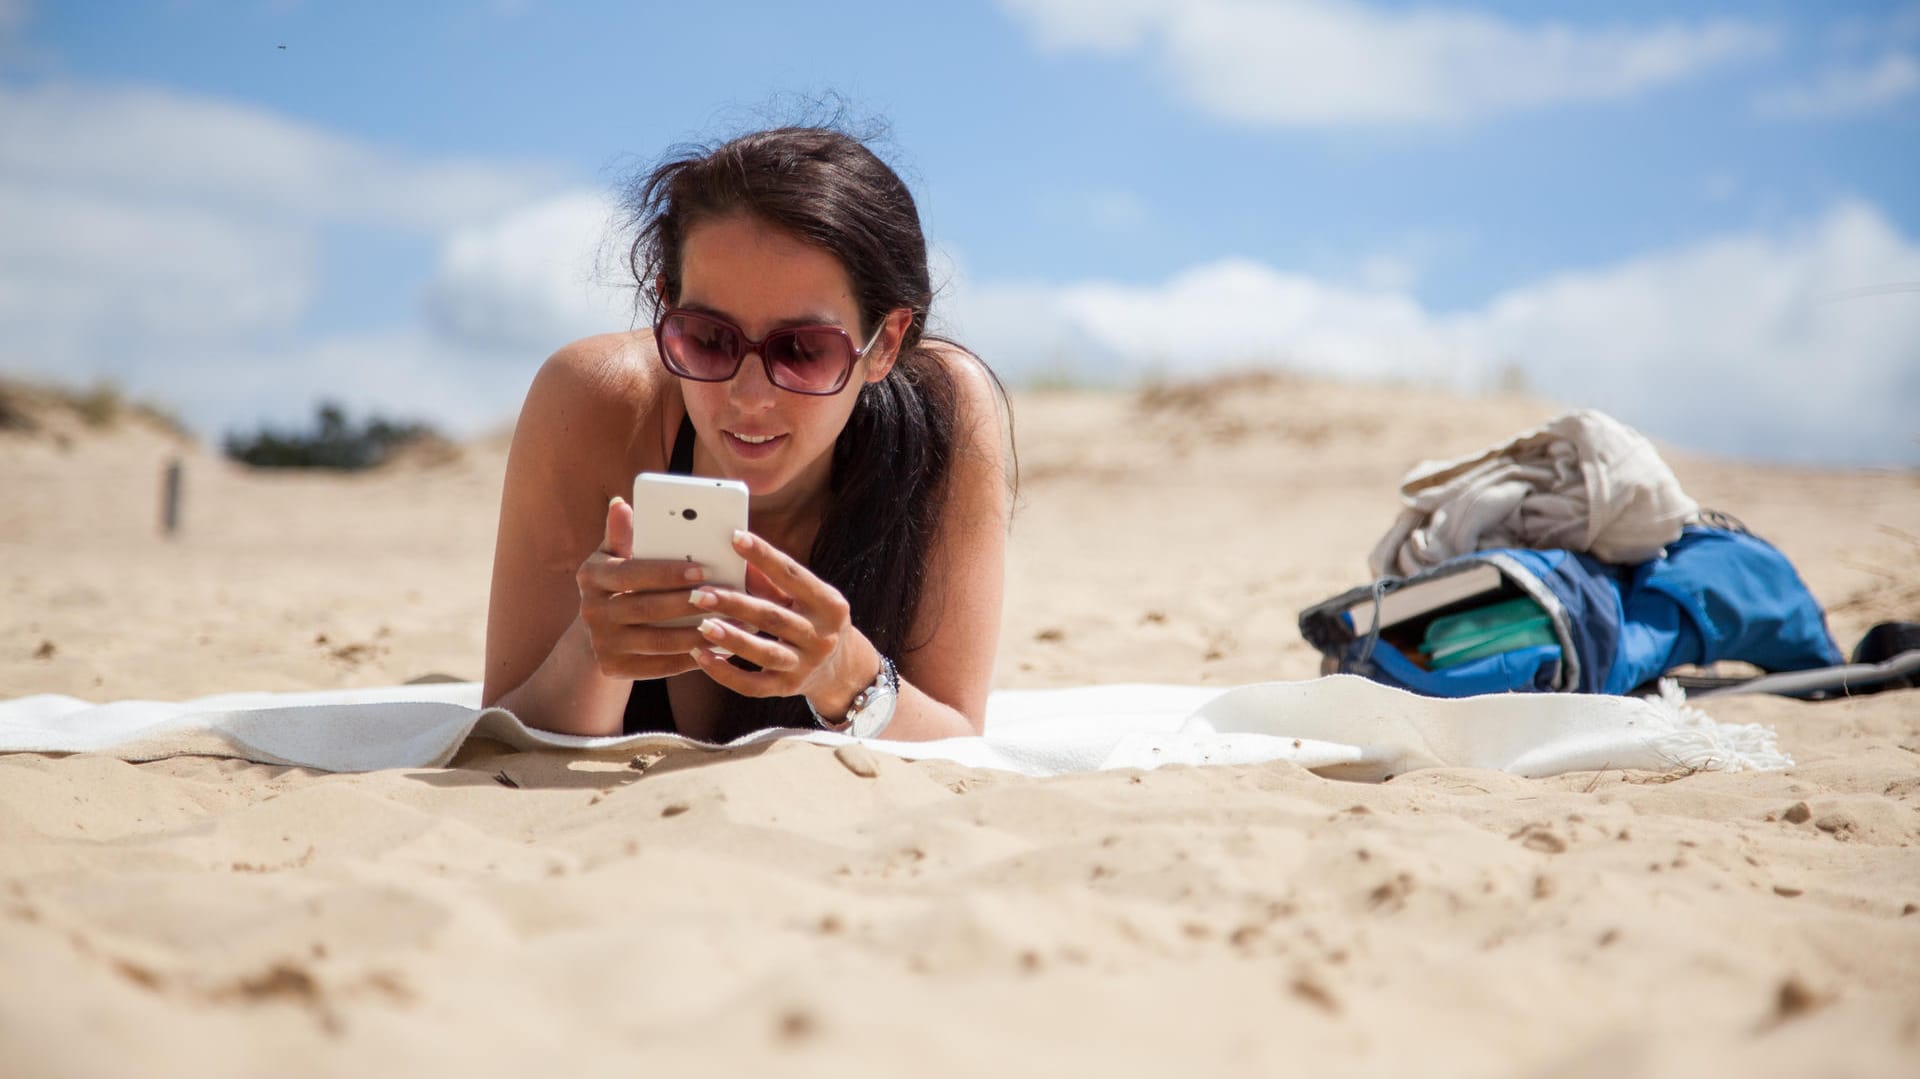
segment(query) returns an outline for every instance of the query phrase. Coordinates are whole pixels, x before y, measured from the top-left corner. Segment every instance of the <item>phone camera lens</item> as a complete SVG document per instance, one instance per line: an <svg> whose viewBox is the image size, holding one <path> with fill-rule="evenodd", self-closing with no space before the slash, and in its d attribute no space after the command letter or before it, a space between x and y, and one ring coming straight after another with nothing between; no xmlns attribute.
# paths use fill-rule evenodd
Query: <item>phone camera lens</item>
<svg viewBox="0 0 1920 1079"><path fill-rule="evenodd" d="M698 515L696 511L692 508L686 508L681 511L681 516L685 519L690 521L696 519Z"/></svg>

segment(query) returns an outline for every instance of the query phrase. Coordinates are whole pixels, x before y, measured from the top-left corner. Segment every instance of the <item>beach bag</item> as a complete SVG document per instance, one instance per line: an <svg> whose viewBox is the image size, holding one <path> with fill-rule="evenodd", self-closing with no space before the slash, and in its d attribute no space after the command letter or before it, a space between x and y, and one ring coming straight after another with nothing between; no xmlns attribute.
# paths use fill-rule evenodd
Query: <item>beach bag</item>
<svg viewBox="0 0 1920 1079"><path fill-rule="evenodd" d="M1735 659L1768 671L1796 671L1842 664L1845 660L1828 630L1824 612L1781 551L1739 528L1690 524L1659 559L1619 566L1575 551L1495 548L1462 555L1410 577L1383 577L1309 608L1300 615L1300 632L1327 659L1327 667L1431 696L1458 697L1489 693L1553 691L1624 694L1646 685L1673 668Z"/></svg>

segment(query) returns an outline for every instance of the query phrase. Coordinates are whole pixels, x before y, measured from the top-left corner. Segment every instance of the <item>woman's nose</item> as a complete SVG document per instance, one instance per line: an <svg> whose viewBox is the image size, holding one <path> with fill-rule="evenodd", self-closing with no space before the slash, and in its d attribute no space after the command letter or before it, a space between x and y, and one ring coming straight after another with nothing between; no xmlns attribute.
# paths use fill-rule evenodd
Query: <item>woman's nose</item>
<svg viewBox="0 0 1920 1079"><path fill-rule="evenodd" d="M769 380L765 362L759 352L754 351L746 354L735 376L729 383L729 397L734 405L745 410L763 409L771 405L779 391Z"/></svg>

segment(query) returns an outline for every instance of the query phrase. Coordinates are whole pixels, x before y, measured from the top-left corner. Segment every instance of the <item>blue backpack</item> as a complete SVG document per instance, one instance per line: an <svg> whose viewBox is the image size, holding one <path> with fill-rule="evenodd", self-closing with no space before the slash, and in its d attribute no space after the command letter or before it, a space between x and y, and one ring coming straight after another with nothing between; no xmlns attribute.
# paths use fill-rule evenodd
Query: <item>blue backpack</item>
<svg viewBox="0 0 1920 1079"><path fill-rule="evenodd" d="M1661 558L1634 565L1616 565L1568 550L1490 549L1464 555L1408 578L1388 577L1320 603L1300 614L1300 631L1328 660L1328 667L1430 696L1455 697L1511 691L1557 691L1624 694L1676 667L1737 659L1773 673L1835 666L1846 662L1827 628L1824 612L1781 551L1739 528L1688 526ZM1445 582L1467 578L1491 585L1389 625L1377 623L1387 595L1447 597L1462 590ZM1514 612L1474 624L1472 615L1495 607ZM1434 629L1454 633L1467 648L1435 640Z"/></svg>

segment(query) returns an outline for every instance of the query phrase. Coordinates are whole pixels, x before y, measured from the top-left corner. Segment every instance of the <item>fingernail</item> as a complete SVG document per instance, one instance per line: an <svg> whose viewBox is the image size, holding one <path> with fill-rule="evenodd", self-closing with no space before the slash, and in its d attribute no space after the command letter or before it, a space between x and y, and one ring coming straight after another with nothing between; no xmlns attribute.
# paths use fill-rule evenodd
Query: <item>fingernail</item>
<svg viewBox="0 0 1920 1079"><path fill-rule="evenodd" d="M608 505L609 509L613 508L615 506L623 503L623 497L616 495L610 498Z"/></svg>
<svg viewBox="0 0 1920 1079"><path fill-rule="evenodd" d="M706 658L706 650L698 647L689 650L689 656L697 662L699 662Z"/></svg>
<svg viewBox="0 0 1920 1079"><path fill-rule="evenodd" d="M732 537L734 545L744 547L750 543L750 538L749 533L743 530L735 530Z"/></svg>
<svg viewBox="0 0 1920 1079"><path fill-rule="evenodd" d="M689 582L698 582L704 579L703 569L697 564L689 564L683 571L683 579Z"/></svg>
<svg viewBox="0 0 1920 1079"><path fill-rule="evenodd" d="M689 593L689 601L694 607L704 608L713 606L717 601L717 597L707 590L697 589Z"/></svg>
<svg viewBox="0 0 1920 1079"><path fill-rule="evenodd" d="M713 618L708 618L701 621L698 628L700 633L711 640L720 640L724 635L724 628L720 620Z"/></svg>

